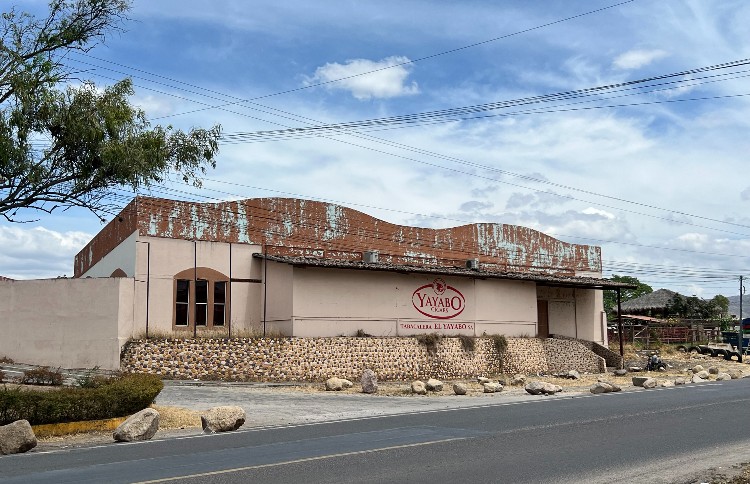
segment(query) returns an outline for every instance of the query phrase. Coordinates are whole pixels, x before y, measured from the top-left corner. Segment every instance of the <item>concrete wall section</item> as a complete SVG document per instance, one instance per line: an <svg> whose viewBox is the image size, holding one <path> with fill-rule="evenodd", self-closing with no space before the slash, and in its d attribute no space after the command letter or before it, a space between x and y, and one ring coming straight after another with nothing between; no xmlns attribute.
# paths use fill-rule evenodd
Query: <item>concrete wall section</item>
<svg viewBox="0 0 750 484"><path fill-rule="evenodd" d="M265 278L265 282L262 288L264 292L263 299L266 308L262 308L265 328L265 332L287 335L292 335L294 331L293 325L294 306L294 268L289 265L266 261L267 267L263 269Z"/></svg>
<svg viewBox="0 0 750 484"><path fill-rule="evenodd" d="M476 322L475 332L477 336L496 334L503 334L509 336L535 336L537 320L536 315L536 284L530 282L495 280L476 280L475 298L482 303L477 305Z"/></svg>
<svg viewBox="0 0 750 484"><path fill-rule="evenodd" d="M120 344L132 334L132 314L133 279L124 278L93 279L62 279L0 282L0 312L3 316L4 329L0 342L0 354L22 363L77 368L91 368L97 366L107 369L119 369Z"/></svg>
<svg viewBox="0 0 750 484"><path fill-rule="evenodd" d="M536 285L531 282L496 280L485 280L463 277L439 277L423 274L403 274L394 272L332 269L287 265L269 261L266 324L288 336L306 337L313 336L348 336L361 331L374 336L404 336L436 332L445 335L465 334L475 336L486 334L504 334L510 336L530 336L536 334Z"/></svg>
<svg viewBox="0 0 750 484"><path fill-rule="evenodd" d="M261 292L260 282L262 262L252 257L253 253L260 252L260 247L255 245L192 241L141 236L136 244L138 256L136 279L137 286L135 320L145 331L145 322L148 318L149 331L153 333L171 333L173 329L174 306L174 282L176 274L187 272L186 278L193 279L193 269L209 268L222 274L228 281L232 277L230 300L230 324L222 329L249 333L260 326L260 308L259 304ZM193 331L190 327L179 331ZM145 297L148 285L148 298Z"/></svg>

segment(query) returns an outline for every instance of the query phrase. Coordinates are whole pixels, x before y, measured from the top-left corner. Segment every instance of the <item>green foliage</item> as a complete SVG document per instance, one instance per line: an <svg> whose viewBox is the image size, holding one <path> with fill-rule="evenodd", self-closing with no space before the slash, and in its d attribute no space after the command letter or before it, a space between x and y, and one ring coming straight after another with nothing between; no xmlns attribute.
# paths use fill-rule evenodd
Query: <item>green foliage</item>
<svg viewBox="0 0 750 484"><path fill-rule="evenodd" d="M463 350L467 352L473 352L475 349L475 340L474 336L460 334L458 337L461 343Z"/></svg>
<svg viewBox="0 0 750 484"><path fill-rule="evenodd" d="M720 320L728 315L729 300L725 296L719 295L710 300L705 300L694 296L688 297L677 294L675 294L668 303L666 308L667 314L675 317L689 319Z"/></svg>
<svg viewBox="0 0 750 484"><path fill-rule="evenodd" d="M110 382L114 377L110 377L98 374L99 366L87 371L81 375L77 376L75 379L75 386L83 388L97 388L101 386Z"/></svg>
<svg viewBox="0 0 750 484"><path fill-rule="evenodd" d="M94 388L63 388L53 391L37 391L18 388L12 389L5 387L0 389L0 425L5 425L19 419L26 419L33 425L113 418L129 415L148 407L163 388L161 380L153 375L131 374L112 380Z"/></svg>
<svg viewBox="0 0 750 484"><path fill-rule="evenodd" d="M621 300L622 302L639 297L645 294L653 292L652 287L644 283L641 283L637 278L629 276L623 276L613 275L610 280L638 286L634 289L624 288L620 290ZM603 293L605 311L609 314L616 312L617 306L617 290L604 290Z"/></svg>
<svg viewBox="0 0 750 484"><path fill-rule="evenodd" d="M47 366L40 367L24 371L20 381L21 384L40 385L45 385L58 386L63 384L64 378L59 368L54 371Z"/></svg>
<svg viewBox="0 0 750 484"><path fill-rule="evenodd" d="M197 186L207 167L214 167L220 133L219 125L209 129L193 129L187 133L168 127L151 127L143 111L132 106L127 99L134 94L129 78L102 89L89 82L71 87L72 76L64 63L67 56L76 51L88 51L109 32L116 30L130 6L130 0L51 0L48 16L42 19L11 9L0 17L0 156L0 215L10 221L24 221L17 211L35 210L49 213L59 208L84 207L98 214L109 211L106 199L110 189L117 187L137 188L162 182L174 174ZM39 140L45 140L43 148L39 148ZM67 90L58 88L68 82Z"/></svg>
<svg viewBox="0 0 750 484"><path fill-rule="evenodd" d="M418 342L426 347L428 353L433 354L437 353L437 348L439 344L442 339L442 335L435 333L425 334L417 335L416 338Z"/></svg>

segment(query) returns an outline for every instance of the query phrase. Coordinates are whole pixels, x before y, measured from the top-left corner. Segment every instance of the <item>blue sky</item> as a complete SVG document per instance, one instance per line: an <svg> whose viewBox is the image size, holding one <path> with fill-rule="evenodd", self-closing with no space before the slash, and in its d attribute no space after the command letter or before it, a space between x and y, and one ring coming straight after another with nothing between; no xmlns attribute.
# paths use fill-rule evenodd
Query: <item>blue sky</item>
<svg viewBox="0 0 750 484"><path fill-rule="evenodd" d="M437 227L482 221L526 225L568 241L602 246L605 273L630 274L654 286L706 297L737 294L736 276L750 274L750 181L746 178L750 138L750 85L747 66L676 78L671 85L532 106L549 112L508 116L517 109L495 110L492 117L349 135L222 145L217 169L209 173L201 191L174 184L153 194L199 200L293 195L336 201L392 222ZM618 1L357 2L134 0L129 22L87 55L70 55L70 65L103 86L130 75L137 87L133 102L141 106L153 123L185 128L221 124L225 134L388 117L558 93L640 79L750 58L750 3L740 0L650 2L638 0L561 22L567 18L613 5ZM15 278L50 277L72 273L72 257L102 226L93 215L71 209L23 226L0 222L0 274ZM43 12L46 1L14 0L20 10ZM335 82L329 81L418 59L422 60ZM254 100L220 108L204 109L240 100ZM435 55L477 43L475 47Z"/></svg>

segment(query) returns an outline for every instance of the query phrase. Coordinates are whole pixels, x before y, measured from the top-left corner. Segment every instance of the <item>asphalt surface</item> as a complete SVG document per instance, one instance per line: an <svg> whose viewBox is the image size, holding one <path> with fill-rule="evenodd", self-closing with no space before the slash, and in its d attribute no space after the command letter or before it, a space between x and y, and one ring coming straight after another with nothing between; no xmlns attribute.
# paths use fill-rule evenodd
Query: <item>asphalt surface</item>
<svg viewBox="0 0 750 484"><path fill-rule="evenodd" d="M307 423L435 410L467 407L496 402L513 403L539 399L518 388L494 394L483 394L476 396L457 396L448 391L441 395L432 394L428 397L410 395L401 397L370 395L361 393L313 392L295 391L293 384L222 383L179 381L165 381L165 387L156 399L156 405L176 406L198 411L221 405L236 405L244 408L248 417L244 427L271 426ZM559 393L554 398L564 398ZM286 385L286 390L278 388Z"/></svg>
<svg viewBox="0 0 750 484"><path fill-rule="evenodd" d="M544 398L539 396L527 401L481 400L485 404L473 407L424 409L402 415L368 416L339 421L249 429L231 433L33 453L0 457L0 483L76 482L187 482L191 483L258 482L466 482L626 482L683 483L706 468L750 461L750 424L745 416L750 406L750 379L721 382L592 396Z"/></svg>

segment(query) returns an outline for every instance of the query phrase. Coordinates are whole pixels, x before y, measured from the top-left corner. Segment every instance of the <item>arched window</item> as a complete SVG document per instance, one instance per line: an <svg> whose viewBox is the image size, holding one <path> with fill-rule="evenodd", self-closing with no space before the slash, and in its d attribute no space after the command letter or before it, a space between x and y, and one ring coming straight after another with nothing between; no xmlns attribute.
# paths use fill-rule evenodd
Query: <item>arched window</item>
<svg viewBox="0 0 750 484"><path fill-rule="evenodd" d="M229 305L229 278L216 270L204 267L198 267L184 270L174 276L174 300L173 327L186 329L195 327L200 328L224 327L227 320L227 309Z"/></svg>

